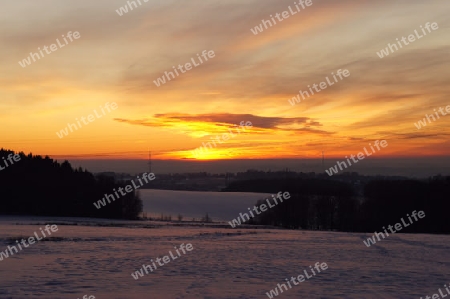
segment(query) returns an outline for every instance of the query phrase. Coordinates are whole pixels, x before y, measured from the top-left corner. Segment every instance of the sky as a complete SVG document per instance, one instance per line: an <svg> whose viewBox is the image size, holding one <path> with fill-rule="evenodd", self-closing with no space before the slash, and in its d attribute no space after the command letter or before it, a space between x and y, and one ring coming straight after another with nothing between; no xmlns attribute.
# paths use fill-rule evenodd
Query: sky
<svg viewBox="0 0 450 299"><path fill-rule="evenodd" d="M447 0L416 1L312 0L312 5L255 35L252 30L264 20L295 7L294 1L274 0L192 0L186 1L150 0L120 16L116 10L128 3L120 0L102 0L90 1L23 0L5 2L0 13L0 91L0 147L58 158L79 159L147 159L149 149L154 159L196 160L239 159L315 159L325 152L327 157L342 158L347 155L356 154L376 140L386 140L389 145L376 153L376 158L415 157L446 157L449 152L450 116L442 116L419 129L414 125L436 109L450 105L450 54L450 6ZM376 54L398 39L413 34L428 22L436 22L439 28L382 59ZM348 70L350 75L294 105L288 101L313 84L318 84L339 70ZM158 86L153 82L176 66L184 65L193 59L199 65ZM64 46L23 67L18 63L40 48L56 43L57 38ZM220 137L215 146L195 155L195 150L216 136L222 136L248 120L253 125L235 136ZM60 131L95 112L99 116L63 136ZM214 57L199 64L197 55L205 51L214 51ZM61 38L69 32L79 32L79 38L65 44ZM105 110L107 103L117 105L115 110Z"/></svg>

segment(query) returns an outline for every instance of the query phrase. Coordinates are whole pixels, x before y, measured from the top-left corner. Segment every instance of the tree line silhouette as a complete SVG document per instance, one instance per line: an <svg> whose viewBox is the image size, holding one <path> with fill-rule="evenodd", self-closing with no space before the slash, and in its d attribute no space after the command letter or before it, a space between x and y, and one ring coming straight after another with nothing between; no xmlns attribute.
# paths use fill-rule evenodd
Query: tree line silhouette
<svg viewBox="0 0 450 299"><path fill-rule="evenodd" d="M249 223L279 226L294 229L307 229L334 230L350 232L381 232L383 226L394 225L401 222L401 218L408 222L407 215L416 210L425 212L425 218L405 228L400 232L415 233L450 233L450 224L448 220L450 209L450 176L444 177L439 176L424 180L402 179L384 179L376 178L366 183L363 187L363 194L358 194L354 185L350 183L330 179L310 178L260 179L234 182L224 191L237 192L258 192L275 194L280 191L287 191L291 194L291 198L251 219ZM257 201L256 206L266 201L264 199Z"/></svg>
<svg viewBox="0 0 450 299"><path fill-rule="evenodd" d="M81 217L111 218L118 219L137 219L143 208L143 205L138 193L129 193L99 209L92 204L101 199L105 193L113 193L113 188L124 187L131 182L116 183L113 178L105 176L95 176L91 173L80 168L74 170L68 161L60 163L48 157L35 156L31 154L27 155L20 151L20 160L0 171L0 214L9 215L31 215L54 216ZM1 148L0 153L0 159L5 158L10 154L14 156L15 152Z"/></svg>

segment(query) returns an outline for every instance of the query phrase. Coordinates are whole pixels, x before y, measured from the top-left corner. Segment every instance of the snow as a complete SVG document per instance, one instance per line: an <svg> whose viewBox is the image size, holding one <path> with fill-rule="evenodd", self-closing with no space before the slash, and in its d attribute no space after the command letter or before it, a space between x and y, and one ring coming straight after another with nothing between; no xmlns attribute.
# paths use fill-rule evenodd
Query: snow
<svg viewBox="0 0 450 299"><path fill-rule="evenodd" d="M144 212L148 212L147 216L153 216L159 218L160 214L171 215L174 221L179 213L187 220L191 220L192 218L201 219L207 212L211 218L218 221L229 221L239 216L239 213L249 212L247 208L254 206L258 200L266 198L271 194L238 192L215 192L183 191L157 190L151 189L143 189L139 191L144 205Z"/></svg>
<svg viewBox="0 0 450 299"><path fill-rule="evenodd" d="M138 222L64 218L14 217L0 217L0 250L5 250L9 244L6 239L30 236L46 223L58 225L58 232L52 234L56 238L35 244L0 262L0 298L80 298L84 295L93 295L97 298L207 298L215 299L228 298L268 298L265 293L292 276L297 276L316 262L326 262L329 268L321 273L283 293L275 298L413 298L435 293L438 288L449 282L450 264L450 236L394 234L368 248L361 242L372 234L286 230L262 228L232 229L225 226L190 226L186 222L182 227L160 222ZM132 278L131 273L138 270L152 259L166 255L171 249L183 243L192 243L195 249L136 281Z"/></svg>

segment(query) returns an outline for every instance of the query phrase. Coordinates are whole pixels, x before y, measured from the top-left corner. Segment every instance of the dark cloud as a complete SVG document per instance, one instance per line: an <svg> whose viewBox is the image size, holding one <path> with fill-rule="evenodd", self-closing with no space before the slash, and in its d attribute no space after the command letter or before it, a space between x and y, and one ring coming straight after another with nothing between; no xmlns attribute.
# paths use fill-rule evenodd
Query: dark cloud
<svg viewBox="0 0 450 299"><path fill-rule="evenodd" d="M213 114L199 114L195 115L191 114L180 114L155 114L153 118L151 119L132 120L120 118L116 118L113 120L120 122L135 125L154 127L174 127L181 124L196 124L200 123L212 125L218 128L223 127L226 129L238 126L243 122L243 124L249 121L252 125L252 130L256 129L271 130L291 132L295 132L299 133L304 132L322 134L332 134L323 130L318 130L311 127L321 127L322 124L307 117L271 117L259 116L251 114L233 114L229 113Z"/></svg>

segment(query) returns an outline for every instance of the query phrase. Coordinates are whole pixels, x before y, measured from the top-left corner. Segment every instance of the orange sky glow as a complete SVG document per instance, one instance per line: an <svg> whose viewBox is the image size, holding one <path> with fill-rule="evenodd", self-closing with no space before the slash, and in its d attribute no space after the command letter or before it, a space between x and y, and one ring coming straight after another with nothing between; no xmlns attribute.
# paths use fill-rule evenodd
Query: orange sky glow
<svg viewBox="0 0 450 299"><path fill-rule="evenodd" d="M0 147L54 157L76 157L80 159L146 159L150 149L155 159L191 159L206 160L231 159L318 158L324 150L329 157L341 157L359 152L374 140L387 140L389 146L378 152L376 157L404 157L447 156L450 151L450 116L443 116L418 130L414 124L436 109L450 105L450 37L450 7L445 0L415 1L312 1L313 5L256 35L250 30L273 14L286 10L294 1L205 1L196 0L185 2L155 0L119 17L115 10L127 3L119 0L81 1L62 4L55 0L39 3L32 1L8 2L2 11L0 34L2 41L1 56ZM382 59L376 53L403 36L407 36L428 22L437 22L439 29ZM81 33L79 39L25 67L21 67L18 62L45 45L49 45L69 31ZM204 50L214 50L215 57L158 87L152 82L177 65L189 62ZM323 82L334 71L349 69L350 76L292 106L288 101L313 84ZM216 136L223 136L243 121L252 121L252 127L197 156L192 152ZM117 108L61 138L56 134L72 123L99 110L107 103L117 103Z"/></svg>

